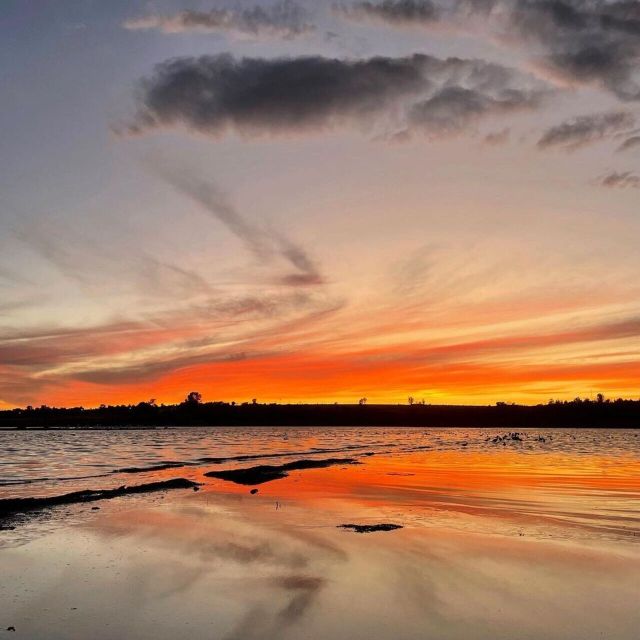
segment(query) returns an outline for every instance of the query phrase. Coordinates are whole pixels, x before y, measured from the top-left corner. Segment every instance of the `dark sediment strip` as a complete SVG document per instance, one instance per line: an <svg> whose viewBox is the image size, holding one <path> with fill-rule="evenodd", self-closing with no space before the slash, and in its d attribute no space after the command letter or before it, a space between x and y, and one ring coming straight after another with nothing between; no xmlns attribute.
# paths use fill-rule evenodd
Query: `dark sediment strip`
<svg viewBox="0 0 640 640"><path fill-rule="evenodd" d="M178 461L168 461L144 467L127 467L118 469L111 472L112 473L136 473L151 472L194 465L194 463Z"/></svg>
<svg viewBox="0 0 640 640"><path fill-rule="evenodd" d="M107 477L117 474L127 474L150 473L170 469L200 466L206 464L223 464L229 462L239 462L253 460L300 456L344 452L365 448L367 445L352 445L340 448L314 449L306 451L299 451L253 454L222 457L204 457L191 461L172 461L160 462L146 466L134 466L115 469L104 473L76 476L29 478L14 480L0 480L0 487L27 485L37 483L74 481ZM374 455L373 451L357 455L369 456Z"/></svg>
<svg viewBox="0 0 640 640"><path fill-rule="evenodd" d="M51 482L53 481L58 482L73 481L107 477L113 474L115 472L109 472L108 473L84 475L82 476L47 477L18 479L7 482L1 481L0 486L16 486L40 483Z"/></svg>
<svg viewBox="0 0 640 640"><path fill-rule="evenodd" d="M349 524L344 524L338 525L338 528L348 529L353 531L357 533L368 533L382 531L390 531L403 528L403 526L401 525L389 523L382 523L378 524L367 525Z"/></svg>
<svg viewBox="0 0 640 640"><path fill-rule="evenodd" d="M8 498L0 500L0 520L19 514L44 509L55 506L89 502L114 498L127 495L147 493L172 489L178 489L197 488L200 484L183 478L175 478L169 480L131 486L122 486L118 488L97 490L83 490L56 496L42 497Z"/></svg>
<svg viewBox="0 0 640 640"><path fill-rule="evenodd" d="M339 448L317 449L313 449L305 451L294 451L270 453L250 454L246 454L234 456L218 457L202 457L192 461L173 461L161 462L155 465L140 467L127 467L114 470L112 473L140 473L156 471L173 468L192 466L198 466L204 464L223 464L229 462L239 462L253 460L289 457L304 455L317 455L331 453L337 453L351 451L366 448L368 445L352 445ZM373 452L362 455L373 455Z"/></svg>
<svg viewBox="0 0 640 640"><path fill-rule="evenodd" d="M353 446L334 449L322 449L303 451L282 452L270 454L266 453L262 454L249 454L227 457L205 457L199 459L199 463L216 464L222 464L228 462L238 462L251 460L275 458L290 457L298 455L309 455L346 452L355 449L364 448L364 446Z"/></svg>
<svg viewBox="0 0 640 640"><path fill-rule="evenodd" d="M211 471L204 474L205 476L217 478L244 485L255 485L287 477L289 471L319 468L323 468L336 465L355 464L360 464L353 458L331 458L322 460L305 459L292 462L281 465L261 465L249 468L218 471Z"/></svg>

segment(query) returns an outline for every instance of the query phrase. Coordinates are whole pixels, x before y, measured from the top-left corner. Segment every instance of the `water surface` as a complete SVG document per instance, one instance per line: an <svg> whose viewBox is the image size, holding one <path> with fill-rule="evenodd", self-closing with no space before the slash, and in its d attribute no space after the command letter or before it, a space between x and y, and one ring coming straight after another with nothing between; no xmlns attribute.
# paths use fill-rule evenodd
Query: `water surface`
<svg viewBox="0 0 640 640"><path fill-rule="evenodd" d="M0 531L0 626L13 625L28 638L258 638L491 639L637 638L640 562L640 433L622 430L526 430L516 436L491 429L345 428L191 428L127 431L1 432L1 497L52 495L83 488L102 488L183 476L203 483L200 491L178 491L55 508L27 517L12 531ZM359 463L292 472L285 478L251 487L205 476L207 471L330 457L352 457ZM361 534L337 528L344 523L373 524L383 521L404 527L395 531Z"/></svg>

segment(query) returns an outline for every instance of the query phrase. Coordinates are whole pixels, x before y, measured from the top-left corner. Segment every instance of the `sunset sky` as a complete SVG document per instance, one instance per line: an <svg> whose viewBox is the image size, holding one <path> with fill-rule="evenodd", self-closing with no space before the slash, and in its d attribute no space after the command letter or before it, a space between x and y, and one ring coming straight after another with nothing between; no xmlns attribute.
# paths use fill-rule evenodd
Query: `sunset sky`
<svg viewBox="0 0 640 640"><path fill-rule="evenodd" d="M243 1L5 0L0 4L0 132L0 407L181 401L190 390L200 390L205 400L348 402L406 402L407 395L433 403L538 402L581 395L640 397L640 1L500 0Z"/></svg>

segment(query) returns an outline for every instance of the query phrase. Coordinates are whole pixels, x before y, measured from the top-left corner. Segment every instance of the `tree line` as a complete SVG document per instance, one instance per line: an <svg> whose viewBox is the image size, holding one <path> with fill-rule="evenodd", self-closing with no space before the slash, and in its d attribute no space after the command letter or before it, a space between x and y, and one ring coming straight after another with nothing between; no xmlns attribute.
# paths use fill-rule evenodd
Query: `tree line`
<svg viewBox="0 0 640 640"><path fill-rule="evenodd" d="M570 401L552 400L545 404L524 405L502 402L484 406L452 405L435 405L409 398L407 404L373 404L362 398L352 404L291 404L261 403L256 399L242 403L218 401L205 402L199 392L193 390L178 404L159 404L153 399L135 404L101 405L96 408L71 407L61 408L45 406L20 408L0 411L0 428L30 429L71 427L110 428L178 426L200 425L205 426L291 426L295 425L348 426L499 427L604 427L633 428L640 427L640 400L608 399L599 393L594 399L578 398Z"/></svg>

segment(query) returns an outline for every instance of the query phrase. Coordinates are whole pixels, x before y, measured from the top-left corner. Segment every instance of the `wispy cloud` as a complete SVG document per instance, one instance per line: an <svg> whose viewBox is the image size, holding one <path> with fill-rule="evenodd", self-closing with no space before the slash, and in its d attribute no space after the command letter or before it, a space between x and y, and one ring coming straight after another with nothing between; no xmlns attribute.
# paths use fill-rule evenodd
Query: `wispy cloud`
<svg viewBox="0 0 640 640"><path fill-rule="evenodd" d="M511 133L511 129L508 127L500 130L486 134L483 141L485 145L494 146L500 145L505 143L509 140Z"/></svg>
<svg viewBox="0 0 640 640"><path fill-rule="evenodd" d="M18 402L24 399L32 401L36 389L70 385L75 381L117 387L130 384L150 382L188 367L238 362L244 360L259 361L265 357L281 355L294 349L294 336L339 310L343 304L323 294L313 295L286 289L258 294L217 296L198 304L145 316L136 321L121 320L80 328L47 328L0 332L0 362L13 384L3 386L0 400Z"/></svg>
<svg viewBox="0 0 640 640"><path fill-rule="evenodd" d="M575 382L595 381L605 389L615 384L632 385L637 368L638 350L632 346L640 334L640 323L633 317L622 321L592 325L568 331L561 330L543 334L521 333L463 342L449 339L430 345L423 342L399 342L368 348L358 344L336 352L306 348L302 350L246 350L235 356L221 353L217 356L150 364L148 369L124 368L87 371L76 374L76 379L104 384L139 384L146 379L138 375L150 371L153 379L166 376L170 381L178 378L181 371L189 371L189 379L224 379L227 393L237 393L241 389L251 389L260 395L298 397L343 397L345 393L391 396L404 393L408 389L431 389L438 393L491 397L502 389L513 389L514 382L522 386L517 391L524 394L527 385L534 387L542 382L555 382L575 393ZM610 343L616 340L622 353L628 351L629 355L592 359L586 356L598 344ZM549 360L540 357L559 353L565 356ZM323 383L320 388L317 383L320 376ZM571 361L570 354L576 354L575 360Z"/></svg>
<svg viewBox="0 0 640 640"><path fill-rule="evenodd" d="M127 290L132 293L142 293L146 296L163 297L179 292L185 298L212 293L211 284L201 275L195 271L152 256L143 251L131 252L116 250L104 242L98 242L95 237L87 237L77 231L58 222L54 225L42 222L22 225L14 230L15 237L32 251L50 263L69 280L78 284L87 294L104 295L106 288L117 286L120 291ZM93 268L87 269L86 264L91 264Z"/></svg>
<svg viewBox="0 0 640 640"><path fill-rule="evenodd" d="M368 20L402 26L416 26L429 25L439 20L440 16L440 10L431 0L384 0L380 2L374 2L366 1L349 4L334 4L334 12L342 16L355 21Z"/></svg>
<svg viewBox="0 0 640 640"><path fill-rule="evenodd" d="M227 33L244 37L264 38L278 38L291 39L314 31L316 27L308 21L306 9L289 0L285 0L271 5L229 9L213 8L207 11L184 10L174 14L164 15L154 13L128 19L123 24L124 28L130 30L156 30L169 34L191 32L214 33Z"/></svg>
<svg viewBox="0 0 640 640"><path fill-rule="evenodd" d="M188 171L166 161L150 160L149 165L155 173L181 193L187 196L199 204L214 218L220 222L235 236L242 242L250 253L261 262L269 264L278 256L292 271L279 278L281 284L300 286L323 284L324 280L315 262L301 245L296 243L281 232L261 228L241 214L224 193L210 180L206 180L198 176L192 171Z"/></svg>
<svg viewBox="0 0 640 640"><path fill-rule="evenodd" d="M613 171L599 178L597 182L600 186L611 188L640 188L640 175L631 171L619 172Z"/></svg>
<svg viewBox="0 0 640 640"><path fill-rule="evenodd" d="M634 135L629 137L619 146L618 151L628 151L640 147L640 135Z"/></svg>
<svg viewBox="0 0 640 640"><path fill-rule="evenodd" d="M558 125L551 127L542 135L537 144L538 148L545 149L551 147L560 147L566 150L572 151L581 147L612 137L622 131L628 130L635 125L635 117L630 113L622 111L615 111L574 117Z"/></svg>
<svg viewBox="0 0 640 640"><path fill-rule="evenodd" d="M631 385L640 352L635 347L640 331L640 322L630 303L626 311L600 314L602 304L620 304L620 292L608 290L595 301L589 288L523 293L519 298L504 294L499 299L477 298L475 293L493 274L452 271L453 280L437 276L443 256L435 247L425 247L398 265L393 281L396 297L391 309L381 299L354 310L327 294L324 287L301 290L282 289L242 296L212 296L209 300L180 309L143 317L136 321L121 320L85 328L14 331L0 335L0 380L3 384L1 401L30 403L82 397L86 404L179 394L197 381L200 391L229 399L246 397L297 398L391 397L415 389L432 389L436 392L468 397L479 395L495 401L495 394L518 383L519 397L542 381L555 382L577 394L574 382L597 381L605 390L616 384Z"/></svg>
<svg viewBox="0 0 640 640"><path fill-rule="evenodd" d="M497 77L487 85L481 82L483 88L445 87L428 99L413 106L409 120L411 129L423 130L436 135L446 135L460 132L468 128L479 120L487 116L497 116L513 112L534 109L540 105L544 92L527 88L516 88L512 86L506 74L501 79L502 70L494 69Z"/></svg>

